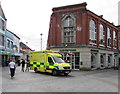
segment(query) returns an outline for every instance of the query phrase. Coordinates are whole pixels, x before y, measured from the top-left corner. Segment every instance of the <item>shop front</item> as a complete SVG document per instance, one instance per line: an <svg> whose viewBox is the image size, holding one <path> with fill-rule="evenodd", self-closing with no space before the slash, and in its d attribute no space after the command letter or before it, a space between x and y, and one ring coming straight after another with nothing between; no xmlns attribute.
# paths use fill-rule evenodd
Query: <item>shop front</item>
<svg viewBox="0 0 120 94"><path fill-rule="evenodd" d="M110 68L114 66L114 61L115 63L114 58L114 53L115 52L111 51L96 49L89 48L85 47L87 48L79 48L73 49L75 48L71 49L72 48L66 49L52 49L50 50L55 50L60 52L62 54L63 58L66 62L70 63L72 69L74 70L78 70L83 68L92 69L99 69Z"/></svg>

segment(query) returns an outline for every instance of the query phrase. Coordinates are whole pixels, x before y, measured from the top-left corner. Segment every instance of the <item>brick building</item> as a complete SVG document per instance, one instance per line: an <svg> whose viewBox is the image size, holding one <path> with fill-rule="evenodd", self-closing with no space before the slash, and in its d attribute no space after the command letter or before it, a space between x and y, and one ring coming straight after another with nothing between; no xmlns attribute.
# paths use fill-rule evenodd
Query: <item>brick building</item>
<svg viewBox="0 0 120 94"><path fill-rule="evenodd" d="M52 10L53 12L51 16L50 23L49 35L48 36L47 49L60 51L63 56L63 58L69 62L72 60L71 64L73 69L86 68L94 68L92 69L101 68L106 68L111 67L115 65L117 65L117 58L116 58L118 54L118 27L117 27L103 18L103 14L99 16L87 9L86 8L87 4L85 3L80 3L82 4L78 4L60 7L54 8ZM72 56L69 55L69 51L73 52L72 53Z"/></svg>

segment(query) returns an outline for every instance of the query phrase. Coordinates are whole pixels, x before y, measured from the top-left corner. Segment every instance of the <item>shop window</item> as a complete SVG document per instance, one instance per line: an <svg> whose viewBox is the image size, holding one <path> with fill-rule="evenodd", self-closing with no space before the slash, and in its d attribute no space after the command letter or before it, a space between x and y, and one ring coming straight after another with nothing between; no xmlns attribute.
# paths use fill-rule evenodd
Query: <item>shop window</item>
<svg viewBox="0 0 120 94"><path fill-rule="evenodd" d="M94 20L90 20L90 43L92 43L96 44L96 25Z"/></svg>
<svg viewBox="0 0 120 94"><path fill-rule="evenodd" d="M101 67L104 67L104 55L101 55L100 57L100 61Z"/></svg>
<svg viewBox="0 0 120 94"><path fill-rule="evenodd" d="M95 68L96 66L96 54L91 54L91 68Z"/></svg>
<svg viewBox="0 0 120 94"><path fill-rule="evenodd" d="M112 65L111 64L111 57L112 56L108 55L108 66Z"/></svg>

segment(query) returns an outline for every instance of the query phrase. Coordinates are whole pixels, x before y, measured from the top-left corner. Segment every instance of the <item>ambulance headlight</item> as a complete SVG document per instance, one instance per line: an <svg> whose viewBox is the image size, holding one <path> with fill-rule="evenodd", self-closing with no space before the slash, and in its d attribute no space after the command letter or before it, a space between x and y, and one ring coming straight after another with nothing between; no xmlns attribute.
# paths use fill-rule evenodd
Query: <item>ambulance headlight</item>
<svg viewBox="0 0 120 94"><path fill-rule="evenodd" d="M59 69L63 69L63 67L62 66L58 66Z"/></svg>

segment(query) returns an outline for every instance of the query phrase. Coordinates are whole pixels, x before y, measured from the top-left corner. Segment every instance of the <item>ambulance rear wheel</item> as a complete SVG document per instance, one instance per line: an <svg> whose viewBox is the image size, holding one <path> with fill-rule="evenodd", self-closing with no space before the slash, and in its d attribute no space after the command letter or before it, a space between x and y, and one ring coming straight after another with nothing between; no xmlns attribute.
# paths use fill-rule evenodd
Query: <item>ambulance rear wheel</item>
<svg viewBox="0 0 120 94"><path fill-rule="evenodd" d="M56 70L52 70L52 74L53 76L57 75L57 71Z"/></svg>
<svg viewBox="0 0 120 94"><path fill-rule="evenodd" d="M36 66L34 69L35 73L37 73L38 72Z"/></svg>

